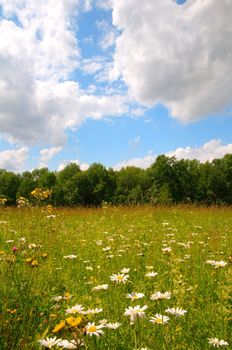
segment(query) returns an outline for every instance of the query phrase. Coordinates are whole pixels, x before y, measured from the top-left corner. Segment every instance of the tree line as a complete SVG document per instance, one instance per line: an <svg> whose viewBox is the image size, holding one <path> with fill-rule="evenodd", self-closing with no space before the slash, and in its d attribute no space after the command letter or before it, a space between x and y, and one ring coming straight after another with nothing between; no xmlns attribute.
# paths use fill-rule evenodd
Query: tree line
<svg viewBox="0 0 232 350"><path fill-rule="evenodd" d="M37 188L51 191L51 194L46 201L54 206L98 206L108 203L115 205L160 204L190 203L213 204L232 204L232 154L228 154L220 159L215 159L211 162L200 163L198 160L178 160L174 157L167 157L163 155L158 156L155 161L150 167L146 169L130 166L117 171L105 167L99 163L93 163L87 170L82 171L78 165L74 163L69 164L62 171L51 171L47 168L37 169L17 174L0 168L0 199L4 199L7 205L16 205L18 197L23 197L27 199L32 203L36 201L31 192Z"/></svg>

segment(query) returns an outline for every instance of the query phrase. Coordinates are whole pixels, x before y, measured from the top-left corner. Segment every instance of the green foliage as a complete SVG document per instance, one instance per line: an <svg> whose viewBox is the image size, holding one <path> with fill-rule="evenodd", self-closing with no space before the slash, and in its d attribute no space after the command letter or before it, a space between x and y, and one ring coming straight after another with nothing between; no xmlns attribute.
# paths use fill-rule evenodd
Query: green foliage
<svg viewBox="0 0 232 350"><path fill-rule="evenodd" d="M87 170L82 171L76 163L72 163L68 165L62 170L58 172L54 172L50 171L46 168L36 169L31 172L28 171L17 175L4 169L0 170L0 197L8 198L7 205L15 205L16 199L21 196L28 199L33 203L33 199L30 193L36 188L40 188L46 190L52 190L51 204L55 206L68 206L72 207L77 206L100 206L104 202L120 205L157 204L197 203L210 205L213 204L232 204L232 155L228 154L221 159L216 159L211 162L201 163L196 160L178 160L174 157L168 157L164 155L158 156L155 162L148 169L142 169L137 167L131 166L115 171L111 168L108 169L101 164L97 163L92 164Z"/></svg>

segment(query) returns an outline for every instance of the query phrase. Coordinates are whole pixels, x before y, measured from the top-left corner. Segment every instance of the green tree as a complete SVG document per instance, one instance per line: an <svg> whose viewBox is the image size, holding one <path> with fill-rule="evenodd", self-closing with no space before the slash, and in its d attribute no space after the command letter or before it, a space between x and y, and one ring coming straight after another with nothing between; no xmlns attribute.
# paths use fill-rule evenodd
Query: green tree
<svg viewBox="0 0 232 350"><path fill-rule="evenodd" d="M8 203L11 204L15 205L16 203L16 195L18 191L20 184L20 176L8 171L4 170L0 170L0 196L5 197L8 199Z"/></svg>

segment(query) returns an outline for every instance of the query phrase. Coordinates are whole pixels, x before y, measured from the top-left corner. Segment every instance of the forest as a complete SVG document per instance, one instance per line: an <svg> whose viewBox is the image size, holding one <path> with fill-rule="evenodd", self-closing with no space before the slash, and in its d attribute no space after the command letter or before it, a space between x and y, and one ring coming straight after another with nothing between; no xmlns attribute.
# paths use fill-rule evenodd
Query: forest
<svg viewBox="0 0 232 350"><path fill-rule="evenodd" d="M26 171L21 174L17 174L0 168L0 202L9 205L16 205L19 197L27 198L31 204L35 203L35 199L31 193L36 188L50 190L51 195L45 201L54 206L85 206L92 207L108 205L125 205L162 204L166 205L184 203L202 204L206 205L215 204L232 204L232 154L227 154L222 158L203 163L196 160L178 160L174 157L168 157L164 155L158 156L153 164L146 169L130 166L117 171L111 168L107 168L99 163L93 163L87 170L82 171L76 163L69 164L62 171L51 171L47 168L36 169L30 172Z"/></svg>

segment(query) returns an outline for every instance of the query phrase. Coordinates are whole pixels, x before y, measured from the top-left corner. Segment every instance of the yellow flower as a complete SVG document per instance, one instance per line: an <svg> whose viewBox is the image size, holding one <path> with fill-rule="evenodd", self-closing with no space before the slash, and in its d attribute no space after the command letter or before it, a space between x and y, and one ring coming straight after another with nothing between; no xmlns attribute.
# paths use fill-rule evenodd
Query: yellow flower
<svg viewBox="0 0 232 350"><path fill-rule="evenodd" d="M38 266L38 261L34 259L33 259L31 263L32 268L33 267Z"/></svg>
<svg viewBox="0 0 232 350"><path fill-rule="evenodd" d="M0 255L6 254L5 253L5 252L1 250L0 251Z"/></svg>
<svg viewBox="0 0 232 350"><path fill-rule="evenodd" d="M11 314L15 314L17 311L17 309L7 309L7 312Z"/></svg>
<svg viewBox="0 0 232 350"><path fill-rule="evenodd" d="M66 292L63 298L65 300L69 300L71 298L71 294L68 292Z"/></svg>
<svg viewBox="0 0 232 350"><path fill-rule="evenodd" d="M66 318L66 321L68 324L69 325L72 327L76 327L77 326L82 322L82 318L80 317L74 318L76 317L71 316L71 317Z"/></svg>
<svg viewBox="0 0 232 350"><path fill-rule="evenodd" d="M54 329L51 331L54 333L56 333L63 329L65 326L65 321L63 320L61 321L60 322L60 323L56 325Z"/></svg>

